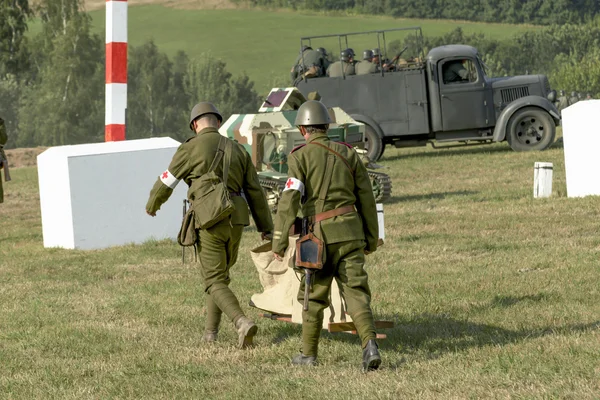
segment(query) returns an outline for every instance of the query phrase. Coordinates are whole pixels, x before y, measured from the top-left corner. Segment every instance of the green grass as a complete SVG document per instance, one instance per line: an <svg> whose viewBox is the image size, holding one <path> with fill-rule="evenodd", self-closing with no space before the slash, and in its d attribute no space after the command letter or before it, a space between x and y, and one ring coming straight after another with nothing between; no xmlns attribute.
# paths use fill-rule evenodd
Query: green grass
<svg viewBox="0 0 600 400"><path fill-rule="evenodd" d="M527 30L538 29L539 27L465 22L461 21L396 19L377 16L337 16L312 13L296 13L288 11L234 10L185 10L153 5L129 7L129 43L134 46L142 44L152 38L160 49L172 57L180 50L186 51L192 58L204 52L209 52L215 57L226 61L228 70L235 74L246 72L255 83L258 91L267 93L270 86L288 82L290 67L296 57L300 44L300 37L339 33L358 32L381 29L421 26L424 35L431 36L441 35L461 26L466 33L480 32L491 38L502 39ZM91 11L95 32L104 34L105 10ZM356 52L362 54L362 49L377 47L377 40L373 37L367 42L349 42ZM319 44L331 50L337 49L337 44L330 40ZM31 25L31 34L39 31L39 25ZM388 41L400 36L388 35Z"/></svg>
<svg viewBox="0 0 600 400"><path fill-rule="evenodd" d="M32 168L13 169L13 181L5 185L6 201L0 208L0 398L20 399L43 398L79 399L86 398L160 399L169 398L245 398L316 399L378 398L435 399L492 398L597 399L600 392L600 295L598 280L600 197L566 198L563 150L559 146L540 153L514 153L504 143L493 146L444 150L420 149L387 149L382 161L394 181L393 198L385 207L387 243L367 260L376 318L394 320L395 328L387 331L388 339L380 342L383 358L382 370L364 376L359 370L360 350L356 336L323 333L320 349L321 366L306 369L289 366L289 360L300 348L300 326L260 319L256 310L243 306L260 325L256 348L246 351L236 350L233 326L225 320L218 345L208 347L200 342L204 321L204 302L198 264L180 264L180 249L174 242L164 241L92 251L43 249L36 170ZM254 229L247 229L231 284L243 305L261 288L248 251L260 241ZM533 162L554 162L554 190L552 199L532 199Z"/></svg>

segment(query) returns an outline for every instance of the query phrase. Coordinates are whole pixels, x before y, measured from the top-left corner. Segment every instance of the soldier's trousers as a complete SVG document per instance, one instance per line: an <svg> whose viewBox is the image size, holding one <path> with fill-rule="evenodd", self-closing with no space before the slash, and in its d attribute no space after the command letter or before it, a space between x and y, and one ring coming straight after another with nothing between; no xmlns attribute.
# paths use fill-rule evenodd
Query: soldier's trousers
<svg viewBox="0 0 600 400"><path fill-rule="evenodd" d="M238 252L244 225L230 225L228 219L208 229L200 230L198 247L199 259L201 266L201 275L203 279L206 295L207 319L206 330L217 330L222 312L234 322L244 314L234 293L229 288L230 280L230 269L237 260Z"/></svg>
<svg viewBox="0 0 600 400"><path fill-rule="evenodd" d="M329 296L332 280L336 279L342 295L346 302L348 312L353 320L364 349L369 340L376 338L374 321L370 305L371 295L368 283L368 277L364 267L365 257L364 253L365 243L362 239L325 245L326 257L326 262L322 270L314 271L312 289L310 293L308 311L303 311L302 337L303 341L303 354L307 356L317 356L319 338L322 328L324 309L329 306ZM304 296L304 280L303 278L298 295L298 301L302 304Z"/></svg>

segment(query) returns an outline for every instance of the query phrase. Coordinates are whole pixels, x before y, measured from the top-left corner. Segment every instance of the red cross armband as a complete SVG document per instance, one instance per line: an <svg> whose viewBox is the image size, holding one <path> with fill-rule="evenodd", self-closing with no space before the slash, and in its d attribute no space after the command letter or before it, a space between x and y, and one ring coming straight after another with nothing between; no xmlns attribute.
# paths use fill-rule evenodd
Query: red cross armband
<svg viewBox="0 0 600 400"><path fill-rule="evenodd" d="M176 187L180 180L175 177L170 171L166 170L160 175L160 179L163 184L172 189Z"/></svg>
<svg viewBox="0 0 600 400"><path fill-rule="evenodd" d="M291 177L289 177L287 181L283 190L284 192L288 190L294 190L299 191L301 195L304 195L304 184L299 180L295 178Z"/></svg>

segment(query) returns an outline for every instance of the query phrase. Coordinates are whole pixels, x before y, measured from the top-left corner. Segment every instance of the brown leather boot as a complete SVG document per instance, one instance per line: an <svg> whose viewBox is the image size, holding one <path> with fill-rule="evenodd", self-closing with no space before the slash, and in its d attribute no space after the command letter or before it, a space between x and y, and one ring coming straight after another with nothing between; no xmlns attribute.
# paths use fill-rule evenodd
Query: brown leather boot
<svg viewBox="0 0 600 400"><path fill-rule="evenodd" d="M243 316L236 321L235 326L237 330L239 336L238 347L241 349L249 347L253 345L253 338L256 334L258 330L258 326L254 324L254 322L248 318Z"/></svg>

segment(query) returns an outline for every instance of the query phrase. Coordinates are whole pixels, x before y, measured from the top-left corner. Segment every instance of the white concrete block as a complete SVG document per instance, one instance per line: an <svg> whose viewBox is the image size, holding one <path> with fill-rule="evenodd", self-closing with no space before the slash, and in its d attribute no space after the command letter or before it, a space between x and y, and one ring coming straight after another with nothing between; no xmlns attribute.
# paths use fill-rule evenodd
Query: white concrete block
<svg viewBox="0 0 600 400"><path fill-rule="evenodd" d="M533 188L534 198L543 198L550 197L552 193L553 167L553 163L543 162L535 162L534 167L534 186Z"/></svg>
<svg viewBox="0 0 600 400"><path fill-rule="evenodd" d="M381 203L377 203L376 205L378 220L378 224L379 238L383 240L385 239L384 215L383 204Z"/></svg>
<svg viewBox="0 0 600 400"><path fill-rule="evenodd" d="M160 174L166 169L180 143L173 139L166 137L146 139L68 146L53 147L40 154L37 159L44 247L61 247L71 249L97 249L133 243L142 243L150 239L175 239L180 227L182 216L182 202L187 196L187 185L180 183L175 189L168 202L163 205L155 218L146 215L145 207L151 189Z"/></svg>
<svg viewBox="0 0 600 400"><path fill-rule="evenodd" d="M588 100L578 102L562 111L562 122L567 191L568 197L581 197L589 195L600 195L600 179L598 174L600 170L600 134L600 100Z"/></svg>

